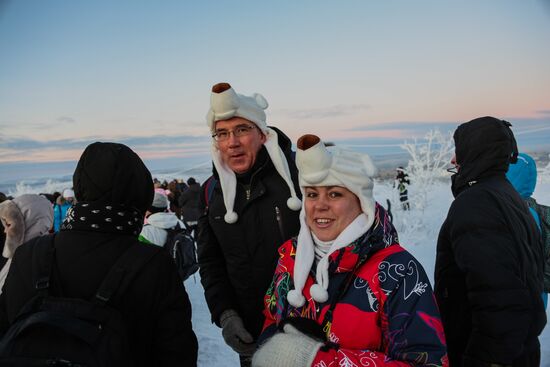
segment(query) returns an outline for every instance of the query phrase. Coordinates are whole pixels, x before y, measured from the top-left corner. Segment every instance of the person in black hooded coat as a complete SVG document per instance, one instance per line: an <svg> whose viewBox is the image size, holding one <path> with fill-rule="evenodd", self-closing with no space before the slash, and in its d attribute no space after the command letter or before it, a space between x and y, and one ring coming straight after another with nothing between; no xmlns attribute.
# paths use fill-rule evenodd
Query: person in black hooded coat
<svg viewBox="0 0 550 367"><path fill-rule="evenodd" d="M455 147L455 156L451 162L456 165L458 172L452 176L452 191L455 199L441 228L438 240L435 273L435 292L440 309L447 341L450 366L514 366L520 367L540 366L540 346L538 338L546 323L546 316L541 297L543 278L542 246L536 225L526 205L505 176L509 163L517 160L517 149L510 123L491 117L482 117L460 125L454 133Z"/></svg>
<svg viewBox="0 0 550 367"><path fill-rule="evenodd" d="M79 161L73 177L74 190L78 203L70 210L54 242L58 278L54 275L52 289L61 289L64 296L75 298L92 299L102 280L119 257L131 246L137 243L146 210L151 204L153 196L153 185L150 173L141 160L132 150L122 144L110 143L93 143L86 148ZM113 300L113 306L120 311L127 328L134 366L195 366L197 358L197 340L191 326L191 306L174 264L169 255L158 247L141 245L135 250L154 253L150 259L140 270L126 292ZM36 294L32 278L32 247L35 241L30 241L18 248L0 298L0 335L4 334L26 302Z"/></svg>

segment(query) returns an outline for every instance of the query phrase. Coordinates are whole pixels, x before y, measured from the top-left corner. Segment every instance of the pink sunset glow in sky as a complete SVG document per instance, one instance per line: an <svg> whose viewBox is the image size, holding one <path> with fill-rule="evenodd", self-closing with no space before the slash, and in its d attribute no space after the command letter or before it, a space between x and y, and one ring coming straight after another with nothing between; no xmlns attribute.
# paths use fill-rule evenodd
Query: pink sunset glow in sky
<svg viewBox="0 0 550 367"><path fill-rule="evenodd" d="M125 142L147 159L208 154L209 144L205 118L211 85L221 81L229 82L241 94L262 93L269 102L268 122L284 130L294 142L300 134L315 132L327 140L363 139L364 144L388 144L380 139L407 139L423 133L414 127L457 124L479 116L492 115L512 121L519 130L549 133L550 119L550 9L549 0L390 1L279 1L270 3L253 1L187 1L138 2L129 0L82 2L55 0L0 1L0 163L76 160L86 145L96 140Z"/></svg>

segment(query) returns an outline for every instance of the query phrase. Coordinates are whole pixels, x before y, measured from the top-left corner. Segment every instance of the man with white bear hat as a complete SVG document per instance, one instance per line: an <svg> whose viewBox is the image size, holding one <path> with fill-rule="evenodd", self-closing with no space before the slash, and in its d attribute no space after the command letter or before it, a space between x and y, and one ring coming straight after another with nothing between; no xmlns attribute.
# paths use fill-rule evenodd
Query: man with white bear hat
<svg viewBox="0 0 550 367"><path fill-rule="evenodd" d="M201 278L213 322L220 326L226 343L240 355L241 366L248 366L256 347L256 339L261 331L264 321L262 300L271 281L278 257L277 249L285 241L299 232L299 212L301 205L296 166L292 158L291 141L278 129L267 126L265 110L269 105L264 97L258 93L248 96L238 94L228 83L220 83L213 86L207 120L212 136L213 176L203 184L201 199L205 211L198 224L198 254Z"/></svg>

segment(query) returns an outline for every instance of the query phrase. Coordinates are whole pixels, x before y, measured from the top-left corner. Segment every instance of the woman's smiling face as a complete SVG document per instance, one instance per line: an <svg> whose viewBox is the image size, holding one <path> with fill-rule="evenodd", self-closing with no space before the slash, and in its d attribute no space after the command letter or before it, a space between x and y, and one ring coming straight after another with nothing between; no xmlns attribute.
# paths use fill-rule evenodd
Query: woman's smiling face
<svg viewBox="0 0 550 367"><path fill-rule="evenodd" d="M330 186L326 187L305 187L305 208L306 222L311 232L321 241L331 241L335 239L362 212L359 200L352 192L343 187L337 186Z"/></svg>

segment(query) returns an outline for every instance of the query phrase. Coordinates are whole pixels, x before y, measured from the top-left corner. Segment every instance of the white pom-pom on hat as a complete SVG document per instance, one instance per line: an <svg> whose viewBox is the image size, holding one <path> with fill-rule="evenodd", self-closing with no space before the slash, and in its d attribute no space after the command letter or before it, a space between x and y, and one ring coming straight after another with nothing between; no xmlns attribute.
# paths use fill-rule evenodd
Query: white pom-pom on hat
<svg viewBox="0 0 550 367"><path fill-rule="evenodd" d="M233 211L229 212L228 210L224 216L224 218L225 222L231 224L236 223L238 219L238 214Z"/></svg>
<svg viewBox="0 0 550 367"><path fill-rule="evenodd" d="M310 288L310 293L313 299L318 302L321 303L328 301L328 292L321 285L316 283L317 284L313 284Z"/></svg>
<svg viewBox="0 0 550 367"><path fill-rule="evenodd" d="M287 206L292 210L297 211L301 209L302 204L301 200L296 197L292 197L287 200Z"/></svg>
<svg viewBox="0 0 550 367"><path fill-rule="evenodd" d="M305 303L305 298L298 290L294 289L289 291L287 295L287 299L290 305L294 307L302 307Z"/></svg>

